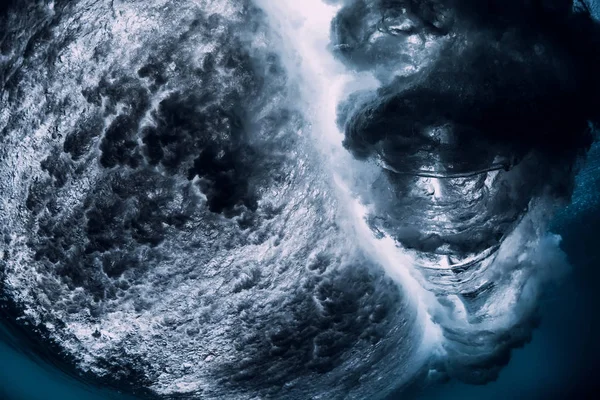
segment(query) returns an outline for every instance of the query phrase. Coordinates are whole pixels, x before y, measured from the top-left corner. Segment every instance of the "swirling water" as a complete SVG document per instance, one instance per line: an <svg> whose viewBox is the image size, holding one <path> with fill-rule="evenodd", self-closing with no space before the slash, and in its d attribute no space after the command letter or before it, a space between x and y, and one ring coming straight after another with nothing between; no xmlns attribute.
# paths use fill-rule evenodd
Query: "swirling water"
<svg viewBox="0 0 600 400"><path fill-rule="evenodd" d="M336 123L337 106L349 92L371 90L380 84L373 74L349 72L329 49L329 26L339 9L314 0L302 4L258 1L265 15L224 2L199 2L204 7L214 7L214 18L194 13L194 6L169 10L167 3L145 9L114 1L81 9L84 23L108 24L116 16L108 37L98 37L63 31L69 52L56 54L58 69L45 71L48 50L38 43L18 80L22 89L6 124L40 117L48 107L56 111L31 130L3 144L20 150L5 155L15 184L4 186L11 199L26 199L36 227L51 230L36 243L12 242L23 254L35 250L41 266L36 277L13 263L12 289L19 290L44 275L44 263L58 257L65 267L62 282L46 281L47 297L60 299L54 315L44 314L48 309L31 307L29 317L39 322L68 350L83 357L78 362L83 369L105 377L120 368L119 355L136 356L155 393L199 392L217 396L222 387L241 393L257 390L269 396L269 385L280 385L291 371L298 372L300 393L305 393L302 366L293 364L294 357L305 357L302 347L277 364L283 373L253 388L258 373L270 360L258 337L244 337L236 327L239 315L248 315L242 329L264 331L274 322L269 316L283 310L275 325L304 332L306 321L320 320L301 291L287 304L286 297L300 285L317 295L317 305L335 314L347 306L368 310L364 317L378 324L353 351L369 355L362 365L351 358L340 361L327 354L348 351L356 333L342 324L330 330L343 338L329 349L329 339L309 332L294 338L323 344L313 368L335 374L353 367L369 382L369 373L386 375L385 381L357 386L349 382L340 389L364 399L369 391L386 393L423 368L438 372L439 366L426 367L430 355L453 353L452 344L444 347L439 323L432 323L435 301L408 267L416 263L412 255L399 250L389 236L375 237L366 221L370 210L357 200L355 184L378 173L374 166L362 167L342 146L343 134ZM217 129L228 132L226 138L164 139L173 128L185 136L188 131ZM340 304L330 302L332 294L347 291L354 281L362 283L356 290L376 293L352 306L352 296ZM199 102L217 117L190 127L184 119L199 110L186 106ZM296 268L306 260L308 271L330 270L331 280L306 282ZM340 396L330 378L310 382L316 389L314 396ZM587 195L585 177L594 175L592 165L583 171L574 202L577 206ZM106 276L81 276L81 265L101 263ZM270 75L264 83L242 68L247 64L264 67ZM127 230L116 252L107 241L115 239L105 227ZM57 374L21 358L23 368L46 377ZM261 145L254 148L239 125L250 124ZM234 300L229 304L215 304L207 299L219 298L219 290L229 290ZM268 340L282 349L289 345L275 328ZM244 363L220 357L231 343ZM207 248L235 248L211 259L201 250ZM83 99L73 99L71 88L90 83ZM214 146L215 151L203 158L185 150ZM47 104L34 104L35 95L49 90L53 95ZM93 236L88 246L74 253L81 233ZM70 160L45 145L49 133ZM31 228L18 226L19 217L7 218L13 234ZM121 137L129 123L145 136ZM73 249L56 255L57 236ZM241 189L224 197L222 180ZM152 34L161 29L168 34L163 43L155 43ZM99 310L95 297L97 285L107 299ZM86 212L86 231L79 230L77 212ZM196 295L200 303L182 302L182 291ZM11 398L36 398L32 391L7 394ZM376 309L387 309L388 324L379 322ZM160 225L145 226L144 215L159 218ZM136 258L153 268L129 268ZM370 353L369 340L381 341L378 352ZM96 139L98 125L107 127L102 141ZM273 305L263 312L247 301ZM161 335L167 326L175 327L166 342ZM231 277L220 274L218 265L228 265ZM69 337L58 328L58 321L67 322ZM201 202L211 211L189 212ZM25 305L39 301L23 291ZM394 351L396 362L388 362L382 355ZM237 377L231 382L211 381L229 375ZM374 264L368 268L347 269L352 264ZM114 192L120 193L120 204L110 204ZM156 46L152 56L165 59L147 59L147 49ZM73 125L84 127L89 137L73 130ZM456 328L460 321L452 318L444 326ZM19 186L24 179L39 191ZM245 60L244 45L252 49L251 57ZM326 317L316 327L328 331ZM229 171L225 178L210 165ZM280 175L263 175L263 170L280 171ZM102 217L113 211L118 214L113 220ZM239 16L256 13L249 22ZM239 92L235 79L245 80ZM204 81L214 85L206 94ZM204 237L194 237L201 225ZM499 324L511 324L512 314ZM280 136L273 142L273 125ZM20 354L7 347L5 354ZM82 383L72 386L89 391ZM46 78L50 86L37 85ZM158 22L163 11L167 22ZM94 57L103 63L88 64ZM296 321L285 321L290 312ZM314 165L326 165L325 173ZM108 365L96 362L107 357ZM56 196L46 194L52 186ZM7 202L5 210L16 212ZM151 38L141 45L138 38Z"/></svg>

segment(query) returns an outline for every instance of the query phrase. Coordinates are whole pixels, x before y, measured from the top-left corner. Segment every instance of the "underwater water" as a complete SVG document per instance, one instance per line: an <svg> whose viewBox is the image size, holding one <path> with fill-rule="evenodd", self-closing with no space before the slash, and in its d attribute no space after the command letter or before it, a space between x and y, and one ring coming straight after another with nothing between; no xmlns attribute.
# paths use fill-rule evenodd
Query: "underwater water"
<svg viewBox="0 0 600 400"><path fill-rule="evenodd" d="M600 111L595 102L597 43L588 33L600 31L583 13L562 21L569 0L547 0L548 10L541 18L527 1L494 2L493 12L469 0L281 1L260 0L118 1L81 1L8 2L1 49L0 180L1 269L3 323L0 347L0 399L202 398L363 399L568 398L595 390L594 374L598 363L596 292L600 215L600 147L586 120L597 121Z"/></svg>
<svg viewBox="0 0 600 400"><path fill-rule="evenodd" d="M496 399L517 398L540 399L585 398L588 391L596 392L599 388L595 373L600 366L599 358L600 348L596 334L600 328L600 316L596 311L599 300L595 284L600 277L596 267L600 261L600 252L592 250L599 244L597 233L600 228L600 202L596 194L600 189L600 146L597 146L580 177L574 200L577 205L566 208L555 222L554 230L563 236L563 246L569 255L573 269L566 281L554 290L542 303L542 320L531 341L524 348L515 350L510 363L502 372L498 380L483 386L473 386L451 383L415 393L413 399ZM22 346L4 330L0 347L0 362L4 367L0 369L0 397L7 400L88 399L92 400L111 399L133 400L133 397L87 385L68 376L55 367L22 351ZM406 397L399 394L390 396L390 400Z"/></svg>

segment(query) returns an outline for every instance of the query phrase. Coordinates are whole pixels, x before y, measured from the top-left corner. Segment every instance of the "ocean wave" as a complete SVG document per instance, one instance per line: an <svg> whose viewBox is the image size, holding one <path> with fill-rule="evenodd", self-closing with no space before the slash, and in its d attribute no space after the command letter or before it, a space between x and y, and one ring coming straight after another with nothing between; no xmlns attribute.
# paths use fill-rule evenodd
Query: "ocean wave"
<svg viewBox="0 0 600 400"><path fill-rule="evenodd" d="M13 325L28 332L89 379L146 396L204 398L382 398L401 386L451 377L479 384L495 378L514 347L527 342L537 322L537 301L546 282L560 278L567 265L558 236L547 233L555 207L569 200L578 163L591 144L590 122L598 119L594 96L600 83L596 75L598 29L586 13L570 11L571 1L555 2L547 9L533 9L519 1L491 2L492 12L469 1L399 1L293 2L201 0L23 2L3 10L0 64L0 192L2 299Z"/></svg>

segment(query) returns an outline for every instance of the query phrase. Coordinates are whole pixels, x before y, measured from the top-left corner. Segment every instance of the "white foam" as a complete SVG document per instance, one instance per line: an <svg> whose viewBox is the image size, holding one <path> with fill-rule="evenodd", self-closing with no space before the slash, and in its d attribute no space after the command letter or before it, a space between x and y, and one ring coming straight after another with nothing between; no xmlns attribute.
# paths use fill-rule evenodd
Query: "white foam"
<svg viewBox="0 0 600 400"><path fill-rule="evenodd" d="M274 29L278 32L286 46L282 51L284 55L283 62L292 78L300 82L300 93L306 109L305 114L311 124L313 138L332 174L342 207L345 229L355 237L355 243L373 260L380 264L389 276L396 281L417 309L419 325L423 332L422 353L430 355L441 349L442 331L432 320L429 309L436 306L437 302L431 293L425 290L412 275L415 263L413 258L396 245L395 241L388 236L377 239L366 222L367 209L353 194L351 187L358 179L358 169L369 167L356 161L342 145L344 135L337 125L337 108L347 95L358 90L375 89L381 84L372 74L349 71L340 61L336 60L329 47L331 22L341 7L327 4L319 0L306 0L301 2L290 0L274 2L267 0L256 1L269 15ZM423 366L424 357L417 356L422 360L414 362L415 371Z"/></svg>

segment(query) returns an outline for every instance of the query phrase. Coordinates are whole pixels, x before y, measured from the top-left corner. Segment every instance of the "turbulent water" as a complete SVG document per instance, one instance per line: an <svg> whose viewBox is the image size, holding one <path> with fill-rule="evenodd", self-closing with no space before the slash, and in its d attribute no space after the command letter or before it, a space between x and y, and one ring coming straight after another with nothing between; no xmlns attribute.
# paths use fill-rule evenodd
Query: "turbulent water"
<svg viewBox="0 0 600 400"><path fill-rule="evenodd" d="M398 388L451 378L473 383L492 381L509 358L511 349L528 341L536 322L536 302L546 282L562 275L566 262L557 237L546 232L555 207L569 200L576 171L591 143L593 125L599 117L597 68L600 58L598 29L583 4L565 0L480 2L468 0L279 1L261 0L18 1L2 10L0 25L0 211L1 247L0 278L5 319L83 378L152 398L303 399L382 398Z"/></svg>

